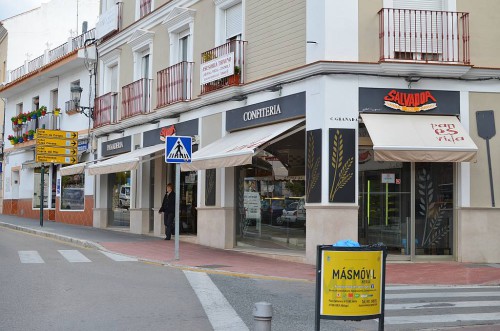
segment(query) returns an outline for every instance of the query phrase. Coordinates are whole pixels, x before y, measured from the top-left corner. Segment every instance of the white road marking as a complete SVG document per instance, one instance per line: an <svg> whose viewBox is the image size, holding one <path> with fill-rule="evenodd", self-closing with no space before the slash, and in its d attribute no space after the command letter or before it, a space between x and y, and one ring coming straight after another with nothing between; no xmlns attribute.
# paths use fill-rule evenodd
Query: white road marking
<svg viewBox="0 0 500 331"><path fill-rule="evenodd" d="M113 260L119 262L137 262L138 260L139 259L123 255L104 251L99 251L103 254Z"/></svg>
<svg viewBox="0 0 500 331"><path fill-rule="evenodd" d="M21 263L45 263L45 262L41 257L37 251L18 251L18 253Z"/></svg>
<svg viewBox="0 0 500 331"><path fill-rule="evenodd" d="M462 301L460 302L424 302L414 303L392 304L385 304L385 310L421 309L452 308L462 308L479 307L496 306L500 307L500 301Z"/></svg>
<svg viewBox="0 0 500 331"><path fill-rule="evenodd" d="M80 252L77 250L58 250L59 253L69 262L73 263L88 262L92 262Z"/></svg>
<svg viewBox="0 0 500 331"><path fill-rule="evenodd" d="M500 321L500 313L475 313L473 314L457 314L435 315L406 316L386 317L384 319L384 323L393 325L396 324L418 324L441 323L463 322L468 321Z"/></svg>
<svg viewBox="0 0 500 331"><path fill-rule="evenodd" d="M232 307L224 296L206 273L187 271L183 271L196 294L205 311L214 330L215 331L232 331L236 330L241 331L249 331L249 329Z"/></svg>
<svg viewBox="0 0 500 331"><path fill-rule="evenodd" d="M385 295L386 300L389 299L406 299L427 298L441 298L445 297L449 298L466 297L500 297L500 292L433 292L431 293L400 293L396 294L390 293Z"/></svg>

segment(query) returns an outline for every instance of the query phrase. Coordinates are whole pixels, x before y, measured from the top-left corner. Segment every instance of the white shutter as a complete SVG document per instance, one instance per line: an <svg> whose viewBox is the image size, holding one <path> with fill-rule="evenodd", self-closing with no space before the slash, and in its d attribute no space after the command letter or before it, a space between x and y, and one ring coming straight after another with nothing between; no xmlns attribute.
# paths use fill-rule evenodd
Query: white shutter
<svg viewBox="0 0 500 331"><path fill-rule="evenodd" d="M225 12L225 36L226 40L238 35L242 34L242 4L240 3L226 9Z"/></svg>
<svg viewBox="0 0 500 331"><path fill-rule="evenodd" d="M443 25L442 20L446 19L439 11L443 11L444 5L443 0L393 0L394 9L402 9L401 11L395 10L393 19L395 32L395 50L401 52L409 53L442 54L443 38ZM411 9L412 11L405 10L403 9Z"/></svg>

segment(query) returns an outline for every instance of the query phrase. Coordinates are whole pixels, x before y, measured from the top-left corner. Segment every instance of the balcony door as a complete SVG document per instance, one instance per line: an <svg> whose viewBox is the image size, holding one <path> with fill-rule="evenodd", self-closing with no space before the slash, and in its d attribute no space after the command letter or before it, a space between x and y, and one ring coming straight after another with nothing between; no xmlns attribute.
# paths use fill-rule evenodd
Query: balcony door
<svg viewBox="0 0 500 331"><path fill-rule="evenodd" d="M188 62L189 50L189 36L190 38L189 30L185 30L179 34L179 43L178 48L179 52L178 56L179 62ZM187 100L187 94L188 88L187 84L188 80L188 66L183 64L182 69L182 100Z"/></svg>

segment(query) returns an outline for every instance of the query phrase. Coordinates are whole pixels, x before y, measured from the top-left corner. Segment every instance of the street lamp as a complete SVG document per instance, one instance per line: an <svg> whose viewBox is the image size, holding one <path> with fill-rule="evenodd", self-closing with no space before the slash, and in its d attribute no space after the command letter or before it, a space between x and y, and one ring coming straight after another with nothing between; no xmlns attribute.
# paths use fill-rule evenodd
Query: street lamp
<svg viewBox="0 0 500 331"><path fill-rule="evenodd" d="M75 85L77 86L72 86L70 89L71 94L71 98L74 103L76 111L88 117L93 118L94 107L89 107L81 106L80 103L81 98L81 94L83 90L79 85ZM85 112L88 110L88 113Z"/></svg>

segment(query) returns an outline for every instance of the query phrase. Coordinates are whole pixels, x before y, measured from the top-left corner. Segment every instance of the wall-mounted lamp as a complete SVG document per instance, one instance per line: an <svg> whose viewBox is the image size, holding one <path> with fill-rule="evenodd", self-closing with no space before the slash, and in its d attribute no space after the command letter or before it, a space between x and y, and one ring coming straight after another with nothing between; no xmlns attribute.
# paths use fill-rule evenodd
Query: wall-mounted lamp
<svg viewBox="0 0 500 331"><path fill-rule="evenodd" d="M417 76L407 76L406 78L405 76L405 81L409 83L414 83L419 81L423 77Z"/></svg>
<svg viewBox="0 0 500 331"><path fill-rule="evenodd" d="M80 103L81 98L81 94L83 90L80 86L76 85L78 86L72 86L70 90L71 94L71 98L75 105L76 111L88 117L93 118L94 118L94 109L93 107L89 107L81 106ZM85 112L88 110L88 113Z"/></svg>
<svg viewBox="0 0 500 331"><path fill-rule="evenodd" d="M238 95L231 97L230 100L233 101L242 101L247 100L247 96L245 95Z"/></svg>
<svg viewBox="0 0 500 331"><path fill-rule="evenodd" d="M266 88L266 91L273 92L279 92L280 97L281 95L283 86L279 84L272 86L268 88Z"/></svg>

